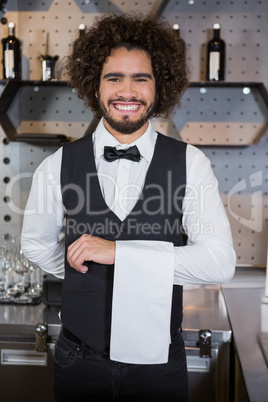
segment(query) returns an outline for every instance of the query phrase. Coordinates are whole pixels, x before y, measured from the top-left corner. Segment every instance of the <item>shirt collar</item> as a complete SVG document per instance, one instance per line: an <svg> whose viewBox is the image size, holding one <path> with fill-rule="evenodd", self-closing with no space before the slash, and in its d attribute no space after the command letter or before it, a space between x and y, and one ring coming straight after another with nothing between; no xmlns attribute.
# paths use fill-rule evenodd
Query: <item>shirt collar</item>
<svg viewBox="0 0 268 402"><path fill-rule="evenodd" d="M154 150L157 134L153 129L150 121L147 129L144 134L135 141L130 144L120 144L109 132L105 127L103 123L103 117L99 123L93 135L94 153L96 159L102 156L104 152L104 146L115 146L118 148L126 148L133 145L137 146L140 152L142 157L144 158L150 163L153 156Z"/></svg>

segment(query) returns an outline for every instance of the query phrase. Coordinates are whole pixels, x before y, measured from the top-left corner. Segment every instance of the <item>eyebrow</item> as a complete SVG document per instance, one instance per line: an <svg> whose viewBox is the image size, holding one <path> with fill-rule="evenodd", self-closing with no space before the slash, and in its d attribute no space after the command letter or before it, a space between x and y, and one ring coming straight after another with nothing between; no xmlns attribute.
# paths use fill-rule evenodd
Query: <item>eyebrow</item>
<svg viewBox="0 0 268 402"><path fill-rule="evenodd" d="M118 78L122 78L126 77L126 75L122 73L119 73L116 72L112 73L108 73L103 76L103 79L107 79L113 77ZM147 73L135 73L130 75L131 78L147 78L151 80L153 79L152 75Z"/></svg>

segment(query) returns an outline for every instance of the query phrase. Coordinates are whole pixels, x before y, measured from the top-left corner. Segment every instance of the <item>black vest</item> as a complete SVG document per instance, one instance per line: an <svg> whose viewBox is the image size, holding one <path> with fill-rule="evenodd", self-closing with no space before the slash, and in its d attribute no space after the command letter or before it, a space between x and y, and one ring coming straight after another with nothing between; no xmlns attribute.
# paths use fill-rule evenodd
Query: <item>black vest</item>
<svg viewBox="0 0 268 402"><path fill-rule="evenodd" d="M61 174L61 181L63 201L66 211L65 243L67 252L67 247L84 233L98 236L110 240L158 240L173 242L175 246L182 246L186 244L186 237L181 226L182 214L181 210L182 202L185 193L186 173L186 144L158 133L153 157L147 173L142 194L131 212L123 222L107 207L101 192L94 159L92 140L91 136L84 137L63 147ZM109 345L110 339L111 313L113 285L113 275L114 267L110 265L104 265L93 262L85 262L88 268L87 274L81 274L69 266L65 255L65 276L62 289L62 307L61 311L63 325L94 350L102 351ZM182 287L174 284L173 291L171 322L171 338L175 336L182 322Z"/></svg>

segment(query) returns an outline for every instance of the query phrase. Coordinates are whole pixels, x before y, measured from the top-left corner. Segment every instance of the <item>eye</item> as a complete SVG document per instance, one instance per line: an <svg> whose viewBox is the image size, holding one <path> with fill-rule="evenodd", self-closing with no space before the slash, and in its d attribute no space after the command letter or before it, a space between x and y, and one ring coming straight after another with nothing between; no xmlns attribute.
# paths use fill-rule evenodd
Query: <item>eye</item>
<svg viewBox="0 0 268 402"><path fill-rule="evenodd" d="M108 81L111 82L120 82L120 79L118 78L109 78Z"/></svg>

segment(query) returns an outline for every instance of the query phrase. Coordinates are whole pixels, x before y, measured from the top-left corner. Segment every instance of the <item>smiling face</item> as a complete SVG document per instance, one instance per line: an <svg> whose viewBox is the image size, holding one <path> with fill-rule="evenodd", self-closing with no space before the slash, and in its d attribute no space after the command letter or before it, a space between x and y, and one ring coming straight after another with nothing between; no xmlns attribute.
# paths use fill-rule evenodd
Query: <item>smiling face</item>
<svg viewBox="0 0 268 402"><path fill-rule="evenodd" d="M110 133L121 142L125 142L128 134L127 142L132 142L143 134L146 130L148 126L148 120L151 115L154 108L156 98L155 81L153 74L150 56L143 50L128 50L123 47L112 50L110 55L105 62L101 73L98 97L99 107L104 119L104 124Z"/></svg>

